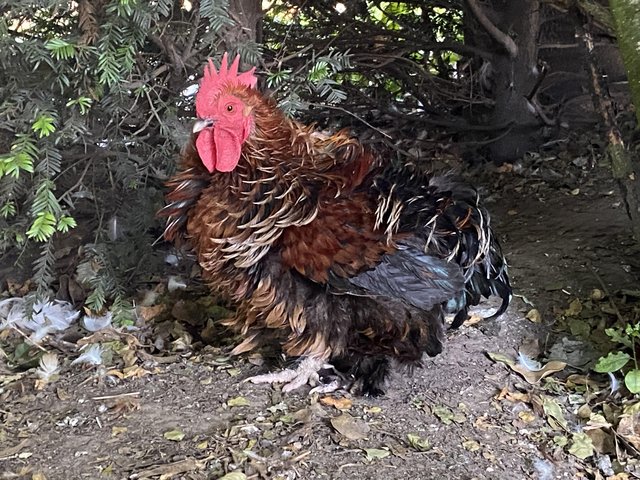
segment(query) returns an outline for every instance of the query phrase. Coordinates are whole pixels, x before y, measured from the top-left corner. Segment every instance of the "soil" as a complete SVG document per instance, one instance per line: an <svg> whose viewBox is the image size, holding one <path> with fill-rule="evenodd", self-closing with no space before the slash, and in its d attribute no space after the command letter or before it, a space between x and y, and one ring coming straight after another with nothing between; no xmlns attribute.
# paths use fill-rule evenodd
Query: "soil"
<svg viewBox="0 0 640 480"><path fill-rule="evenodd" d="M278 387L244 383L240 380L264 370L244 358L228 360L223 349L211 347L145 362L125 372L65 365L58 380L36 390L33 372L17 374L0 365L0 478L67 479L132 478L210 479L236 471L229 479L258 478L288 479L525 479L588 478L589 465L553 443L554 429L540 412L525 402L506 401L500 392L537 392L543 386L529 384L503 364L491 360L487 352L497 352L515 357L520 346L538 339L542 353L554 342L555 313L575 297L587 296L594 287L611 291L637 285L635 253L626 214L608 169L584 165L574 159L540 158L468 180L481 185L509 262L516 295L507 313L492 325L480 322L450 333L444 353L412 372L397 372L384 396L375 398L352 397L348 394L309 395L309 388L283 395ZM541 312L542 323L533 322L525 317L534 306ZM575 417L568 411L570 428L575 428Z"/></svg>

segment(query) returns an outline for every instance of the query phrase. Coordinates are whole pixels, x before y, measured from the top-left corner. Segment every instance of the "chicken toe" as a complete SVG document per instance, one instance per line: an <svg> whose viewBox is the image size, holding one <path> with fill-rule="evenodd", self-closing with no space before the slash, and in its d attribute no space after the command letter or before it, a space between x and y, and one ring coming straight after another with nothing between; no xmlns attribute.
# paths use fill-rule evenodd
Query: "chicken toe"
<svg viewBox="0 0 640 480"><path fill-rule="evenodd" d="M248 378L245 380L255 384L262 383L285 383L282 389L285 392L289 392L299 388L309 382L316 386L319 382L319 378L318 371L324 368L329 368L322 359L308 357L301 361L296 369L285 369L280 371L267 374L259 375Z"/></svg>

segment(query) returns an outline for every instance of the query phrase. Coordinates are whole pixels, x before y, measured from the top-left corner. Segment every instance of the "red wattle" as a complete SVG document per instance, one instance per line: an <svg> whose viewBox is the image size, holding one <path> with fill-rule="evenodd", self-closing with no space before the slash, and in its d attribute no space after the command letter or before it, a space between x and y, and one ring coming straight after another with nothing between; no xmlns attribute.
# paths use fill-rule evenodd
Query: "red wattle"
<svg viewBox="0 0 640 480"><path fill-rule="evenodd" d="M210 173L212 173L216 167L216 148L214 142L213 128L206 128L200 131L196 140L196 148L204 166L205 166Z"/></svg>

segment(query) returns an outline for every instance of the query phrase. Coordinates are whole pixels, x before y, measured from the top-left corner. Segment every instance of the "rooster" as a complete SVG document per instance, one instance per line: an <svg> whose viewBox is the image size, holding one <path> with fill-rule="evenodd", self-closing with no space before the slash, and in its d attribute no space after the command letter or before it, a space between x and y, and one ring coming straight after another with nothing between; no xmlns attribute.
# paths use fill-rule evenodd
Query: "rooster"
<svg viewBox="0 0 640 480"><path fill-rule="evenodd" d="M229 66L226 53L218 71L210 59L195 99L196 119L191 140L183 151L177 173L168 181L167 205L160 214L167 218L164 239L186 244L195 252L207 284L237 303L237 314L226 323L244 339L231 352L236 355L264 346L278 346L285 355L298 361L292 368L249 378L254 383L284 383L283 391L291 391L313 380L330 363L354 381L361 394L381 395L393 365L419 366L424 353L434 356L442 351L446 314L454 314L453 327L467 320L469 307L494 294L503 300L492 318L504 313L512 296L505 259L475 190L450 176L428 176L410 167L398 167L375 153L344 131L329 136L285 116L272 100L258 92L255 67L239 74L239 56Z"/></svg>

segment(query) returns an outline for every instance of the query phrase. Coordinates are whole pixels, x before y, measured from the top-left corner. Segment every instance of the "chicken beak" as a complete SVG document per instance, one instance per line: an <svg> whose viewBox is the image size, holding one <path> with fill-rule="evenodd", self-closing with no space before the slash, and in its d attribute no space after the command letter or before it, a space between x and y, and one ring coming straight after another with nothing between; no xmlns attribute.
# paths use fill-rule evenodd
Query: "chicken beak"
<svg viewBox="0 0 640 480"><path fill-rule="evenodd" d="M194 123L192 131L193 133L197 133L206 128L212 127L213 126L215 122L213 120L209 119L206 119L202 120L198 120Z"/></svg>

